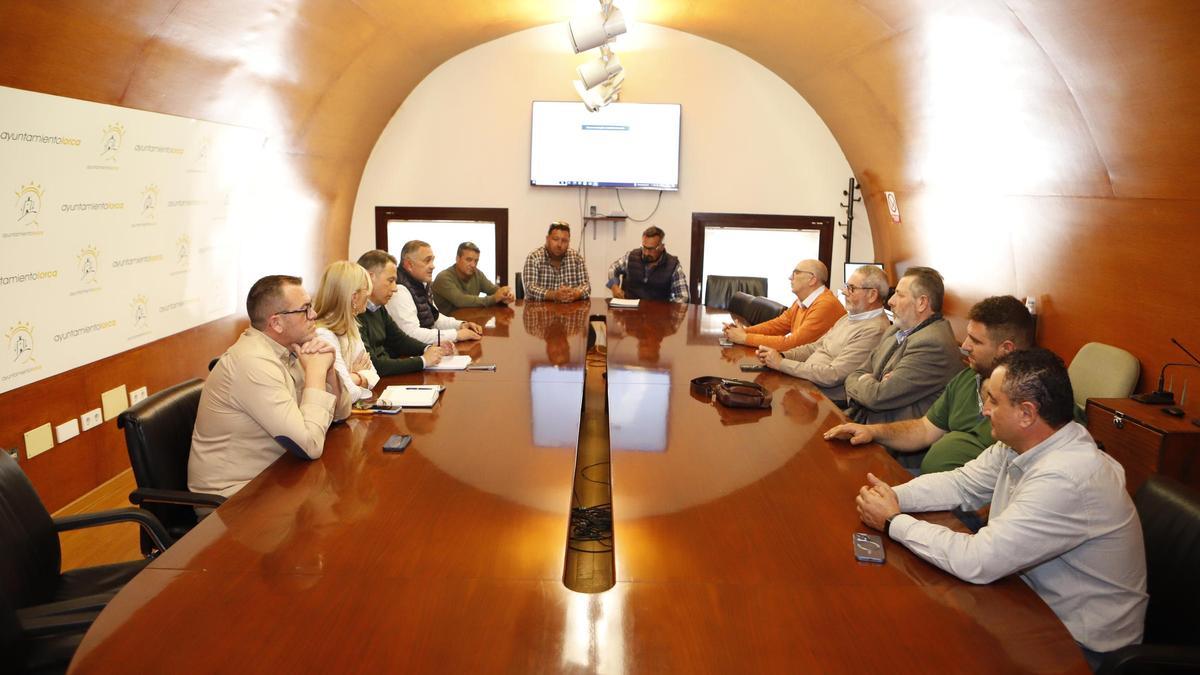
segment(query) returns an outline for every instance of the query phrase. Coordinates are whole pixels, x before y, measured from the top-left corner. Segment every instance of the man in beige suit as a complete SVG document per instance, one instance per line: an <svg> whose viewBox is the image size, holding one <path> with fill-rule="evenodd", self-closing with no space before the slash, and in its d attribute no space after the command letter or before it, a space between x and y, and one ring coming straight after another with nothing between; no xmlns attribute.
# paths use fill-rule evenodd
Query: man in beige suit
<svg viewBox="0 0 1200 675"><path fill-rule="evenodd" d="M820 388L823 394L841 407L845 407L844 381L850 373L864 364L890 324L884 313L883 304L887 296L889 284L883 271L873 266L862 266L852 274L845 288L847 314L843 316L818 340L781 352L766 346L758 347L758 357L764 365L793 376L811 381Z"/></svg>
<svg viewBox="0 0 1200 675"><path fill-rule="evenodd" d="M275 275L262 278L253 285L246 301L251 325L221 357L203 387L193 435L188 467L188 486L191 491L226 496L234 494L285 452L305 460L320 458L327 429L332 421L348 418L352 401L341 385L333 366L334 349L315 337L315 318L310 299L297 277Z"/></svg>

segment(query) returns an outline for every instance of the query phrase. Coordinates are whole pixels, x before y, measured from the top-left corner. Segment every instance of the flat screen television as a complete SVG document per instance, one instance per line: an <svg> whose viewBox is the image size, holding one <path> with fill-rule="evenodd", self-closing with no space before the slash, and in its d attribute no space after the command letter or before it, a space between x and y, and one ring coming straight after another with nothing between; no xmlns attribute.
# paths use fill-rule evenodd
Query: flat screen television
<svg viewBox="0 0 1200 675"><path fill-rule="evenodd" d="M681 106L677 104L615 103L590 113L581 102L534 101L532 105L530 183L535 186L626 188L676 191L679 187L679 159Z"/></svg>

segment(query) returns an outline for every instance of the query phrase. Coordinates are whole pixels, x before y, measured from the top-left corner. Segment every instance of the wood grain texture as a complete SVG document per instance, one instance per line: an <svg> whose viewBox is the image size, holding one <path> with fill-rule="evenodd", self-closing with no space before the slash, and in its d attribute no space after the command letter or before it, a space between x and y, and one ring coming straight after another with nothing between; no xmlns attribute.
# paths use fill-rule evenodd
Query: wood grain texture
<svg viewBox="0 0 1200 675"><path fill-rule="evenodd" d="M1069 359L1084 342L1096 339L1131 350L1149 374L1179 355L1166 338L1200 335L1200 313L1188 310L1197 294L1190 270L1200 243L1200 201L1195 194L1200 146L1200 88L1193 86L1200 58L1191 36L1200 21L1200 4L1186 0L1150 0L1138 3L1042 2L1035 0L818 0L811 2L664 0L640 4L635 18L725 43L776 73L809 101L834 134L861 185L876 253L894 275L917 263L943 270L951 297L946 310L960 332L969 305L987 295L1011 293L1040 299L1040 341ZM10 1L0 3L0 85L252 127L270 136L266 174L273 184L259 196L282 207L278 221L257 225L270 233L287 230L276 260L311 278L331 260L346 257L350 218L360 175L378 135L413 88L440 63L467 49L518 30L564 19L575 7L566 2L311 0L283 5L266 0L224 5L204 0L140 0L105 6ZM102 449L34 478L43 494L55 493L49 475L69 486L96 485L115 451L107 441ZM42 405L44 389L0 397L1 411ZM896 192L904 222L891 224L882 192ZM259 268L237 270L243 280L282 270ZM698 196L695 211L724 210ZM90 365L69 384L92 378ZM63 504L82 489L66 486ZM188 343L167 341L176 352ZM48 404L47 416L64 414Z"/></svg>
<svg viewBox="0 0 1200 675"><path fill-rule="evenodd" d="M776 395L770 411L721 411L687 393L692 374L733 374L743 349L721 351L712 336L686 334L708 310L644 302L639 325L627 311L610 313L608 340L617 584L601 594L572 593L560 581L575 453L536 445L538 416L528 403L544 385L569 402L578 423L585 332L569 330L578 316L605 312L602 300L563 305L517 304L508 338L490 334L476 347L498 372L411 375L396 381L447 382L448 389L432 412L355 418L330 432L322 459L306 463L283 457L165 553L113 600L84 640L71 673L276 671L439 672L984 672L1087 672L1082 656L1066 630L1030 588L1014 577L984 587L963 583L891 545L884 566L854 562L849 539L858 526L852 498L867 469L898 481L905 473L877 446L852 448L823 441L818 433L841 417L816 391L776 375L763 378ZM634 451L618 432L626 399L665 400L670 406L656 421L668 429L664 448ZM558 349L545 344L564 332L570 355L547 377L532 377ZM404 455L384 455L378 445L395 431L414 434ZM654 422L642 422L642 437L654 437ZM471 310L474 320L486 319L491 310ZM657 350L637 344L659 338ZM666 372L670 385L651 375ZM614 385L618 370L630 375Z"/></svg>

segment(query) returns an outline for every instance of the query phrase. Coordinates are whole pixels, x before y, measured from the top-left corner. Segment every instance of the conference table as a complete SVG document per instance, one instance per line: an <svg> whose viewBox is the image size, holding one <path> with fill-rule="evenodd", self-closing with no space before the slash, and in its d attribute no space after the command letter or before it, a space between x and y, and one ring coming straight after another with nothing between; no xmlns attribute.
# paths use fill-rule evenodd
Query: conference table
<svg viewBox="0 0 1200 675"><path fill-rule="evenodd" d="M888 541L883 565L855 561L851 535L868 529L858 521L853 498L869 471L894 484L910 477L882 448L824 441L821 433L844 418L811 384L775 372L742 374L737 366L752 350L717 346L724 311L647 301L636 309L612 309L595 299L567 304L529 303L461 311L456 316L486 324L484 339L459 348L496 371L429 372L384 379L385 384L442 384L446 389L433 409L356 416L330 428L322 458L307 462L284 456L150 564L111 601L87 634L70 667L72 673L351 672L1088 672L1079 649L1049 608L1016 576L983 587L962 582ZM607 418L612 528L606 547L612 577L600 592L580 593L565 586L571 506L578 505L576 451L598 411ZM689 381L702 374L754 379L773 393L769 410L729 409L691 391ZM395 432L414 437L405 453L383 453L380 446ZM921 517L964 530L950 514L936 512ZM589 350L589 323L601 322L597 349ZM585 390L608 398L589 405Z"/></svg>

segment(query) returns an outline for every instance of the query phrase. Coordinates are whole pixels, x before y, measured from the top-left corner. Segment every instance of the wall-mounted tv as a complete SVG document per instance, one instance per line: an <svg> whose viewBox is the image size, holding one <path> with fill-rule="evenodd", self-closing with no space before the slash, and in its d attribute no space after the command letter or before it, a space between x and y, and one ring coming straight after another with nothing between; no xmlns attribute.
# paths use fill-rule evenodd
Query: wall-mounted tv
<svg viewBox="0 0 1200 675"><path fill-rule="evenodd" d="M681 106L676 104L614 103L590 113L581 102L534 101L532 105L530 183L536 186L627 188L676 191L679 187L679 157Z"/></svg>

